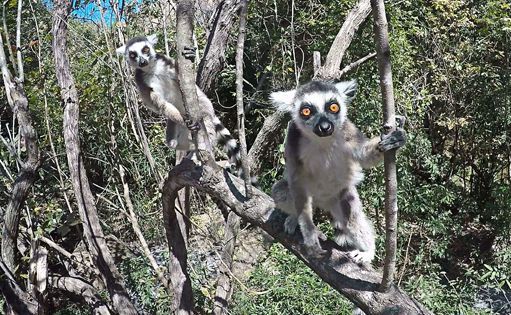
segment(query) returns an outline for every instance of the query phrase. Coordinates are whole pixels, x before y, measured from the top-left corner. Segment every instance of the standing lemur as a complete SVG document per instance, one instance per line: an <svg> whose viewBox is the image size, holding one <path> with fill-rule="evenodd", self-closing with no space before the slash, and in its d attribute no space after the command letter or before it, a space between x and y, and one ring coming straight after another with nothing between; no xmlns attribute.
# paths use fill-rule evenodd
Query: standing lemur
<svg viewBox="0 0 511 315"><path fill-rule="evenodd" d="M271 99L278 110L289 112L292 116L285 145L285 157L286 165L285 178L274 184L272 194L278 208L289 214L285 222L285 232L292 234L299 224L305 244L312 254L321 255L325 253L318 240L326 238L313 223L313 208L318 207L330 212L335 232L335 242L341 246L351 247L350 256L358 263L370 263L375 256L375 239L373 227L362 210L362 205L355 186L363 179L362 168L369 168L383 159L383 152L403 146L406 141L406 135L401 126L387 136L377 137L367 139L347 117L347 106L354 97L357 85L355 81L334 83L318 81L312 81L294 90L271 93Z"/></svg>
<svg viewBox="0 0 511 315"><path fill-rule="evenodd" d="M177 80L176 67L173 59L155 52L154 46L157 42L157 35L152 35L145 37L135 37L116 50L118 54L125 55L131 67L135 69L135 81L144 104L154 113L165 116L167 125L166 130L166 142L169 147L181 150L187 150L191 149L190 133L187 127L188 122L184 122L184 110L182 97ZM230 133L223 125L215 114L212 104L204 92L197 86L197 91L201 113L205 123L208 135L213 144L218 143L224 146L230 161L238 171L241 167L239 146ZM185 56L192 59L195 54L194 49L185 52Z"/></svg>

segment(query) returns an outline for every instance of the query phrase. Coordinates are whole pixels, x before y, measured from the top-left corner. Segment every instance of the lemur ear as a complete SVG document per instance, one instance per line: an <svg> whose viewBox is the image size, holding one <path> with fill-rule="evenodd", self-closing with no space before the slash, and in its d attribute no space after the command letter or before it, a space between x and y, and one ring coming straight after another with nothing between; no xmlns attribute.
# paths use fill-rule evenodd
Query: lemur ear
<svg viewBox="0 0 511 315"><path fill-rule="evenodd" d="M293 108L293 100L296 93L296 92L295 88L294 90L284 91L274 92L270 94L270 99L277 110L285 112L291 112Z"/></svg>
<svg viewBox="0 0 511 315"><path fill-rule="evenodd" d="M153 45L157 45L156 44L158 40L157 34L154 34L147 36L147 40Z"/></svg>
<svg viewBox="0 0 511 315"><path fill-rule="evenodd" d="M126 45L124 45L120 46L120 47L116 49L116 53L120 55L124 55L126 51Z"/></svg>
<svg viewBox="0 0 511 315"><path fill-rule="evenodd" d="M340 93L346 96L347 101L350 102L355 96L357 88L357 84L356 80L352 80L350 81L343 81L335 84L336 87L339 92Z"/></svg>

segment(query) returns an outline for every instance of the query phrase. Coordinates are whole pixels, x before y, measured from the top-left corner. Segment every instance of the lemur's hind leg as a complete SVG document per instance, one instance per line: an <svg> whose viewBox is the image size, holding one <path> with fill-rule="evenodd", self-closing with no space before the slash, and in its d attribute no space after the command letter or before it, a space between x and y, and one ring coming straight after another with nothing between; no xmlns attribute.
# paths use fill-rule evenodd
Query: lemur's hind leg
<svg viewBox="0 0 511 315"><path fill-rule="evenodd" d="M334 240L338 245L352 247L353 249L350 253L350 255L356 263L369 263L373 260L375 253L375 237L373 228L371 223L368 219L363 211L362 206L356 187L353 187L342 191L336 203L334 203L330 211L333 218L333 223L335 230L335 235Z"/></svg>

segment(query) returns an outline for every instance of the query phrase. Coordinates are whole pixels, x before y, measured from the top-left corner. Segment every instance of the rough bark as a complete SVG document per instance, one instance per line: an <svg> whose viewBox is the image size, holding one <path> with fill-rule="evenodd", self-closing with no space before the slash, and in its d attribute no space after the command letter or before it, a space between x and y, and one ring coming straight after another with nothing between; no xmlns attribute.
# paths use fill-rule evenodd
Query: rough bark
<svg viewBox="0 0 511 315"><path fill-rule="evenodd" d="M368 314L432 314L419 303L397 287L393 285L389 291L385 293L377 291L382 275L371 269L367 269L354 263L348 257L347 253L339 250L337 245L332 241L322 242L322 247L328 251L327 257L320 259L314 258L308 254L298 235L290 236L282 230L285 217L281 212L274 209L274 202L270 197L255 188L251 198L247 199L242 193L243 182L239 179L231 176L226 172L222 172L218 167L206 165L197 167L191 160L185 159L183 162L170 171L167 184L163 192L164 196L173 194L184 185L190 185L221 200L238 215L249 222L260 227L273 237L278 242L284 245L287 249L298 257L327 283L349 299Z"/></svg>
<svg viewBox="0 0 511 315"><path fill-rule="evenodd" d="M21 79L13 78L8 68L5 53L3 49L4 45L0 35L0 66L2 73L3 81L8 102L17 120L20 132L21 138L25 145L26 151L26 157L24 161L20 161L20 170L14 182L9 201L3 215L1 249L2 273L6 276L13 275L18 263L17 243L18 239L19 224L21 213L21 209L37 176L37 171L40 165L40 159L36 133L33 127L30 113L28 107L28 100L25 94L24 87ZM31 296L15 285L15 280L13 276L8 280L0 275L1 280L0 285L1 291L7 303L7 312L13 311L24 314L33 314L37 312L40 305L34 301ZM21 56L18 62L21 64L19 69L23 70ZM18 16L20 13L21 8L18 8Z"/></svg>
<svg viewBox="0 0 511 315"><path fill-rule="evenodd" d="M216 291L214 301L214 305L213 314L217 315L228 314L228 306L233 290L231 282L232 267L236 241L240 226L240 217L233 212L230 212L225 226L223 250L221 258L220 274L218 278Z"/></svg>
<svg viewBox="0 0 511 315"><path fill-rule="evenodd" d="M110 315L111 313L106 303L102 299L95 288L85 281L79 278L72 277L52 276L48 280L50 286L63 291L68 292L83 298L87 304L91 307L93 314L104 315Z"/></svg>
<svg viewBox="0 0 511 315"><path fill-rule="evenodd" d="M331 47L327 55L325 62L318 75L322 79L333 79L341 66L342 59L347 49L350 45L355 33L363 22L364 22L371 12L371 7L370 0L360 0L348 14Z"/></svg>
<svg viewBox="0 0 511 315"><path fill-rule="evenodd" d="M203 56L198 67L197 76L197 85L206 93L211 90L211 88L217 75L222 69L225 63L225 53L229 38L230 31L234 24L234 20L237 16L237 14L240 4L240 0L221 0L215 11L214 18L209 34L208 39Z"/></svg>
<svg viewBox="0 0 511 315"><path fill-rule="evenodd" d="M58 83L61 89L61 99L65 107L63 120L64 128L64 138L66 146L66 151L70 173L79 213L82 221L84 233L94 264L98 269L109 293L116 311L122 314L138 314L131 301L122 281L121 276L114 263L113 258L106 244L94 200L80 153L78 119L79 121L79 107L77 91L70 71L69 60L66 50L67 38L67 22L73 2L65 0L58 0L54 2L53 35L52 45Z"/></svg>
<svg viewBox="0 0 511 315"><path fill-rule="evenodd" d="M6 301L8 305L12 310L18 314L38 314L38 305L36 301L28 294L15 285L0 274L0 290Z"/></svg>
<svg viewBox="0 0 511 315"><path fill-rule="evenodd" d="M395 128L395 112L393 88L392 75L390 59L390 49L388 36L387 21L385 14L385 9L383 0L371 0L371 5L373 9L373 16L375 40L380 80L380 86L382 93L384 121L384 128L386 133L392 132ZM381 290L386 291L390 289L394 280L395 267L396 263L397 233L397 216L398 212L397 201L396 150L391 150L384 153L385 200L386 237L385 244L385 264L381 286Z"/></svg>
<svg viewBox="0 0 511 315"><path fill-rule="evenodd" d="M177 188L169 176L165 182L162 196L164 225L169 248L169 270L173 293L173 312L176 314L193 314L194 308L193 296L190 277L187 270L187 257L186 234L186 228L185 224L180 224L179 215L176 210L175 204L181 187Z"/></svg>
<svg viewBox="0 0 511 315"><path fill-rule="evenodd" d="M263 166L263 164L273 152L271 151L275 148L283 141L283 135L282 131L285 124L290 118L290 117L281 111L276 111L265 119L265 121L254 142L248 153L248 160L250 163L250 168L253 174L259 174Z"/></svg>

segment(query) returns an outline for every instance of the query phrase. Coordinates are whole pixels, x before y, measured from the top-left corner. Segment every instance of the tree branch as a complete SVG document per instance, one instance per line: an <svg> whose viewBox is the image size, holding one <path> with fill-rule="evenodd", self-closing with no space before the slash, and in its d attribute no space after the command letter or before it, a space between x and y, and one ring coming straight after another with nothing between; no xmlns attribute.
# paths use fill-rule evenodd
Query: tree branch
<svg viewBox="0 0 511 315"><path fill-rule="evenodd" d="M382 92L384 119L384 128L386 133L392 132L395 128L395 112L393 88L392 75L390 59L390 49L388 37L387 22L383 0L371 0L371 5L373 9L374 30L380 80L380 87ZM393 283L396 263L397 231L397 187L396 164L396 150L385 151L384 158L385 194L385 206L386 234L385 247L386 251L383 277L380 290L388 291Z"/></svg>
<svg viewBox="0 0 511 315"><path fill-rule="evenodd" d="M231 28L234 24L234 20L237 16L237 13L240 6L240 0L222 0L219 3L215 11L215 15L210 33L204 50L204 54L199 64L197 74L197 85L206 93L211 90L211 88L218 73L224 66L225 62L225 53Z"/></svg>
<svg viewBox="0 0 511 315"><path fill-rule="evenodd" d="M40 165L40 158L36 132L32 124L32 120L28 106L28 100L24 89L23 82L18 78L13 78L8 68L4 48L4 44L0 35L0 66L2 73L3 81L8 102L18 122L21 138L25 143L27 154L26 160L21 162L21 169L14 183L9 200L4 216L4 222L2 231L1 252L2 259L9 270L14 273L17 263L17 251L16 247L18 236L18 232L21 208L37 175L36 173Z"/></svg>
<svg viewBox="0 0 511 315"><path fill-rule="evenodd" d="M247 0L241 0L239 29L238 40L236 52L236 93L237 115L237 119L239 136L240 146L241 160L246 190L246 195L250 197L251 191L251 180L249 162L247 159L247 147L245 131L245 115L243 99L243 58L246 27L246 23L247 9L248 5Z"/></svg>
<svg viewBox="0 0 511 315"><path fill-rule="evenodd" d="M175 207L176 200L179 191L182 187L177 187L170 176L165 180L162 197L164 223L169 250L170 255L169 260L169 270L171 282L173 290L173 312L176 314L193 314L194 310L193 294L192 290L190 277L187 270L186 226L179 219Z"/></svg>
<svg viewBox="0 0 511 315"><path fill-rule="evenodd" d="M87 304L92 308L92 313L96 315L110 315L111 313L106 304L102 299L95 288L88 283L83 280L79 278L73 277L66 277L53 275L49 277L48 281L51 287L67 292L74 294L84 299Z"/></svg>
<svg viewBox="0 0 511 315"><path fill-rule="evenodd" d="M370 0L360 0L348 14L331 47L327 55L325 63L319 72L318 76L322 79L330 79L334 78L342 62L342 59L347 49L350 45L355 33L363 22L364 22L371 12Z"/></svg>
<svg viewBox="0 0 511 315"><path fill-rule="evenodd" d="M321 247L328 251L329 255L323 259L319 260L308 254L298 235L290 236L284 232L283 227L285 216L279 211L274 210L274 201L269 197L255 188L252 198L248 199L241 194L243 182L239 179L208 165L198 166L190 160L186 159L169 172L168 181L162 195L167 196L181 187L188 185L193 187L223 201L238 215L244 219L262 228L276 240L298 257L326 282L349 299L368 314L432 314L419 303L395 286L392 286L390 291L383 293L377 290L381 275L374 271L360 266L352 262L348 257L347 253L339 250L337 245L332 241L323 242Z"/></svg>
<svg viewBox="0 0 511 315"><path fill-rule="evenodd" d="M67 22L73 2L65 0L56 0L54 4L54 12L52 33L53 37L52 47L53 49L57 80L61 90L61 99L65 106L63 123L64 127L64 137L70 173L76 200L86 239L94 264L98 269L105 284L117 312L124 314L138 314L130 300L125 288L120 274L116 267L112 256L106 244L95 204L94 197L91 192L83 161L80 155L79 132L78 122L79 118L79 107L78 96L74 81L70 71L69 60L66 50L67 38Z"/></svg>
<svg viewBox="0 0 511 315"><path fill-rule="evenodd" d="M342 69L337 72L335 76L338 78L344 77L346 74L352 71L362 64L371 59L375 57L378 54L375 52L373 52L348 65Z"/></svg>

